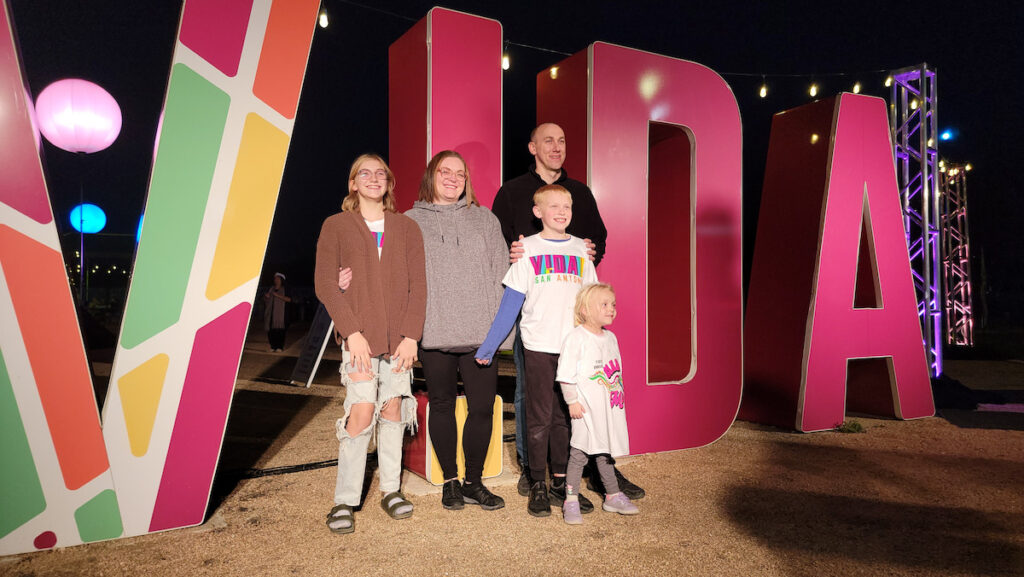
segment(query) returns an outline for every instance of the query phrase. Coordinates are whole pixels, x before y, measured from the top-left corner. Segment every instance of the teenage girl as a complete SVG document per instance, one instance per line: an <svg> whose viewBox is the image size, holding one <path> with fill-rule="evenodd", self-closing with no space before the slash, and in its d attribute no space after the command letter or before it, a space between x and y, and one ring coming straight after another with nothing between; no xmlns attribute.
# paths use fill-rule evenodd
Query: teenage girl
<svg viewBox="0 0 1024 577"><path fill-rule="evenodd" d="M412 364L417 358L417 342L422 334L426 301L426 287L423 244L420 229L413 220L395 211L393 174L381 157L365 153L353 163L341 212L325 220L317 245L315 281L316 295L325 306L343 340L342 382L346 389L343 417L336 422L339 455L334 504L327 518L327 526L335 533L352 533L355 529L354 508L360 504L369 440L376 430L382 508L394 519L410 518L414 507L399 490L404 432L416 428L415 401L411 392ZM339 288L339 270L350 269L352 280L345 291Z"/></svg>

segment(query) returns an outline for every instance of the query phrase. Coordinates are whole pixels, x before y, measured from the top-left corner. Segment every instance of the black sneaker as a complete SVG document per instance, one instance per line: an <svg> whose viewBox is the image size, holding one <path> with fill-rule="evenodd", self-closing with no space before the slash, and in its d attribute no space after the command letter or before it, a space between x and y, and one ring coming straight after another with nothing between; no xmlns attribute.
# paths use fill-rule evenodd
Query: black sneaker
<svg viewBox="0 0 1024 577"><path fill-rule="evenodd" d="M525 497L529 496L532 483L528 470L523 470L517 484L517 490L520 495Z"/></svg>
<svg viewBox="0 0 1024 577"><path fill-rule="evenodd" d="M468 504L478 504L483 510L496 510L504 507L505 503L502 498L493 494L482 482L470 483L466 482L462 487L464 502Z"/></svg>
<svg viewBox="0 0 1024 577"><path fill-rule="evenodd" d="M645 490L626 479L616 467L615 470L616 479L620 491L624 493L630 500L636 500L641 499L646 495ZM588 489L601 495L603 499L606 492L600 478L600 476L595 469L592 474L588 477L587 484Z"/></svg>
<svg viewBox="0 0 1024 577"><path fill-rule="evenodd" d="M549 493L549 499L552 506L562 507L566 497L566 484L563 477L554 479L561 479L561 482L553 481ZM578 499L580 506L580 512L584 514L590 513L594 511L594 505L583 494L578 494Z"/></svg>
<svg viewBox="0 0 1024 577"><path fill-rule="evenodd" d="M451 480L444 483L442 491L442 504L445 509L452 510L460 510L464 508L464 498L461 485L458 480Z"/></svg>
<svg viewBox="0 0 1024 577"><path fill-rule="evenodd" d="M620 491L624 493L630 500L637 500L645 497L645 490L633 483L623 476L621 472L616 467L615 471L616 479Z"/></svg>
<svg viewBox="0 0 1024 577"><path fill-rule="evenodd" d="M528 505L528 511L530 515L537 517L546 517L551 515L550 503L547 488L544 481L536 481L531 486Z"/></svg>

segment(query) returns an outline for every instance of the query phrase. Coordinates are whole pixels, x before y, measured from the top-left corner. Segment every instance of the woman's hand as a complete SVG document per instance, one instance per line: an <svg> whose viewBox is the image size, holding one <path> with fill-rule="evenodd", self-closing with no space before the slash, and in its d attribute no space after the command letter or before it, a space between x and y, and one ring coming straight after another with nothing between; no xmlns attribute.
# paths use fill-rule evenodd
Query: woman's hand
<svg viewBox="0 0 1024 577"><path fill-rule="evenodd" d="M343 292L347 290L351 282L352 278L352 272L351 268L343 268L339 267L338 272L338 285L339 289Z"/></svg>
<svg viewBox="0 0 1024 577"><path fill-rule="evenodd" d="M569 411L571 418L576 419L581 419L586 411L582 404L579 402L574 402L568 406Z"/></svg>
<svg viewBox="0 0 1024 577"><path fill-rule="evenodd" d="M371 363L370 361L372 356L368 342L362 334L363 333L357 331L349 335L346 340L350 357L350 364L358 373L371 374Z"/></svg>
<svg viewBox="0 0 1024 577"><path fill-rule="evenodd" d="M396 349L396 353L391 358L394 373L398 373L412 369L414 361L418 360L417 351L417 342L409 337L405 337Z"/></svg>

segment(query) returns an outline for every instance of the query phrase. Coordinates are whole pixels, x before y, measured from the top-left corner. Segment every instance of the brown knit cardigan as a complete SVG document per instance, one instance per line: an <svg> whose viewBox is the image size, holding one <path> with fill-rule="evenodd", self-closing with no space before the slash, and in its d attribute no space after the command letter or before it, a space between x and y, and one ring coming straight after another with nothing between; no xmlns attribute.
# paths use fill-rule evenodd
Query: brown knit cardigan
<svg viewBox="0 0 1024 577"><path fill-rule="evenodd" d="M404 337L420 341L425 317L426 297L425 259L421 232L415 221L401 214L385 211L384 242L379 259L375 240L359 211L337 213L325 220L317 244L315 275L315 291L318 298L325 306L335 324L336 329L344 338L359 330L367 338L372 355L393 354ZM344 293L338 287L338 267L352 267L352 282Z"/></svg>

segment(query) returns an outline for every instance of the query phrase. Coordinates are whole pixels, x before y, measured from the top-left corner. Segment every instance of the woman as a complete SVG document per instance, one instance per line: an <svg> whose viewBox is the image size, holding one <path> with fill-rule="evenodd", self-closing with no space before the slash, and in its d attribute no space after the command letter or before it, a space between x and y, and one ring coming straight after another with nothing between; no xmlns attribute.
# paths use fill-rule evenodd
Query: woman
<svg viewBox="0 0 1024 577"><path fill-rule="evenodd" d="M343 416L336 424L339 447L338 469L333 507L327 517L327 526L335 533L352 533L355 529L354 508L360 504L369 439L376 430L382 508L395 520L412 516L413 506L400 491L403 432L416 426L416 404L411 392L411 368L417 357L417 343L422 333L426 296L423 245L420 230L412 220L394 211L394 176L381 157L367 154L358 157L350 169L349 193L342 205L342 212L325 220L317 245L315 289L343 338L342 384L346 387ZM344 292L338 287L339 269L351 268L352 281Z"/></svg>
<svg viewBox="0 0 1024 577"><path fill-rule="evenodd" d="M446 150L435 155L428 164L421 182L418 200L406 214L418 223L423 236L427 267L427 311L419 356L427 383L430 406L429 433L445 479L441 504L447 509L462 509L465 503L478 504L485 510L500 509L505 501L489 491L480 480L490 439L497 380L497 366L478 366L473 354L485 338L502 296L501 280L508 268L508 250L497 219L488 209L481 207L474 196L468 166L457 152ZM466 467L464 484L459 484L456 460L457 435L455 409L459 373L463 382L469 410L463 434Z"/></svg>
<svg viewBox="0 0 1024 577"><path fill-rule="evenodd" d="M268 340L271 352L282 352L285 340L285 321L286 303L291 302L291 298L287 296L284 287L285 275L276 271L273 281L273 286L264 294L265 308L264 325L268 335Z"/></svg>

